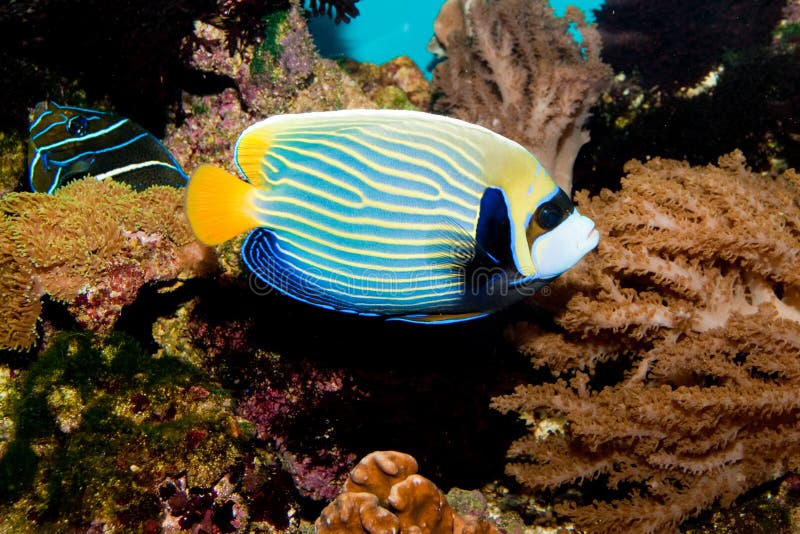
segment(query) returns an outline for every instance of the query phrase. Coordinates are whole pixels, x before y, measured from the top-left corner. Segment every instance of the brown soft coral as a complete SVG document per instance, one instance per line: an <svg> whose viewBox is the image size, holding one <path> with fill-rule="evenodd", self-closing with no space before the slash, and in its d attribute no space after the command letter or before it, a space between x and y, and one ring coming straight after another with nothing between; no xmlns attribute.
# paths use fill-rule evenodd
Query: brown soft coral
<svg viewBox="0 0 800 534"><path fill-rule="evenodd" d="M447 58L434 69L434 90L442 94L435 104L437 110L492 129L524 145L535 155L563 189L569 193L572 186L572 169L580 147L589 140L588 132L582 128L590 109L611 81L612 69L600 60L601 40L595 28L586 24L582 12L570 7L565 18L556 18L545 0L473 0L449 0L443 8L435 26L437 38L444 48ZM575 23L584 37L579 46L568 32L569 23Z"/></svg>
<svg viewBox="0 0 800 534"><path fill-rule="evenodd" d="M555 488L600 477L616 499L557 508L581 526L594 532L665 531L717 501L725 506L747 490L800 467L800 273L797 269L800 246L800 177L792 170L775 179L750 173L739 151L719 159L719 166L692 167L682 162L655 159L647 163L629 162L620 193L606 191L591 199L584 193L577 194L581 211L595 220L603 236L597 251L555 284L553 297L538 303L552 307L561 332L547 332L536 326L518 325L510 335L537 367L547 367L559 380L552 384L519 386L513 394L493 400L500 411L514 411L533 424L533 432L511 445L509 472L531 489ZM554 417L565 421L562 432L549 432L545 421Z"/></svg>
<svg viewBox="0 0 800 534"><path fill-rule="evenodd" d="M412 457L403 453L392 451L377 451L366 456L352 471L349 479L345 484L344 492L325 508L315 525L317 534L355 534L359 533L384 534L499 534L499 530L486 519L472 516L459 516L448 503L444 495L433 482L417 474L417 461Z"/></svg>
<svg viewBox="0 0 800 534"><path fill-rule="evenodd" d="M32 193L15 193L5 196L0 202L0 261L4 275L0 281L0 320L5 326L0 347L20 349L30 347L36 340L36 322L41 312L40 298L46 294L56 300L65 303L81 325L99 332L109 331L124 306L134 300L140 288L146 283L190 277L206 269L209 251L195 240L183 212L183 191L167 187L154 187L138 194L117 181L98 182L90 178L68 184L51 195Z"/></svg>

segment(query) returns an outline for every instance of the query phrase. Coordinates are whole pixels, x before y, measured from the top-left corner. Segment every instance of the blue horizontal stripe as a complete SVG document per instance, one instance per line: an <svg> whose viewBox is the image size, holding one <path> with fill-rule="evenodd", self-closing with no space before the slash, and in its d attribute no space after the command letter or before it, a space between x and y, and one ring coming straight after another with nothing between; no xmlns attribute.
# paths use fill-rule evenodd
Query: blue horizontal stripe
<svg viewBox="0 0 800 534"><path fill-rule="evenodd" d="M50 162L55 165L65 166L82 159L88 156L111 152L124 148L140 140L145 138L149 135L146 131L138 135L137 135L122 143L105 148L85 151L75 155L65 160L56 160L50 159Z"/></svg>

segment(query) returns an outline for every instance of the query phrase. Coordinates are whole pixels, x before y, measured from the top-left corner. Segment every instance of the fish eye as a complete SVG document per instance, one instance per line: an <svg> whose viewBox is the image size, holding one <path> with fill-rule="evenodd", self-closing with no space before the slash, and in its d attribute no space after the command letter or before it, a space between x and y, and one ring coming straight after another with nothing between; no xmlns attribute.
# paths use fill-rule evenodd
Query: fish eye
<svg viewBox="0 0 800 534"><path fill-rule="evenodd" d="M88 132L88 120L83 116L77 116L72 118L68 121L67 128L67 132L71 135L76 137L80 137L84 135Z"/></svg>
<svg viewBox="0 0 800 534"><path fill-rule="evenodd" d="M546 202L538 207L534 215L537 224L544 230L550 230L556 227L564 220L566 213L560 206L553 202Z"/></svg>

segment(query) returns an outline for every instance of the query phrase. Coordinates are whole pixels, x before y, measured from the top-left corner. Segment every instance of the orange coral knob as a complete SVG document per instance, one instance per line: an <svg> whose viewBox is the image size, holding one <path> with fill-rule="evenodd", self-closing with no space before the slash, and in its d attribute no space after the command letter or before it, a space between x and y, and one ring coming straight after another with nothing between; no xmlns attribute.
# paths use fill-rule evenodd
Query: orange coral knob
<svg viewBox="0 0 800 534"><path fill-rule="evenodd" d="M325 508L315 523L315 531L319 534L367 533L372 534L397 534L400 530L400 522L398 518L387 510L379 506L378 499L375 495L367 493L343 493Z"/></svg>
<svg viewBox="0 0 800 534"><path fill-rule="evenodd" d="M413 457L404 453L393 451L376 451L369 454L361 460L351 472L350 477L346 482L344 488L345 492L368 492L377 496L382 506L386 506L390 491L393 485L405 479L410 475L417 473L418 465Z"/></svg>
<svg viewBox="0 0 800 534"><path fill-rule="evenodd" d="M352 471L344 487L345 491L323 510L315 524L316 534L500 534L499 530L485 518L467 515L463 517L456 514L443 493L433 482L417 474L417 461L410 455L394 451L377 451L366 456Z"/></svg>

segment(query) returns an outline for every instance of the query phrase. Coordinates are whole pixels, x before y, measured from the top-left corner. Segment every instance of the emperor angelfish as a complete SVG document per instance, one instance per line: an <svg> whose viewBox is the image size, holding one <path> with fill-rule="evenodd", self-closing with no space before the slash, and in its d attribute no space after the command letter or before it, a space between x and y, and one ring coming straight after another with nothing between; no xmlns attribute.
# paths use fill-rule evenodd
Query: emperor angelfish
<svg viewBox="0 0 800 534"><path fill-rule="evenodd" d="M249 230L240 252L245 264L262 282L298 300L332 310L427 323L461 321L483 316L531 293L542 284L569 269L598 244L599 235L590 219L580 215L566 194L556 186L538 160L522 146L487 129L455 119L419 112L384 110L347 110L274 116L245 129L235 147L235 161L248 183L219 168L203 165L192 175L186 191L186 213L197 238L207 245L217 245Z"/></svg>
<svg viewBox="0 0 800 534"><path fill-rule="evenodd" d="M131 120L110 113L76 107L64 106L48 101L42 101L35 106L29 130L28 159L29 180L32 191L51 193L59 186L69 181L89 174L97 180L112 179L126 183L139 190L155 185L185 186L188 178L174 158L153 135Z"/></svg>

